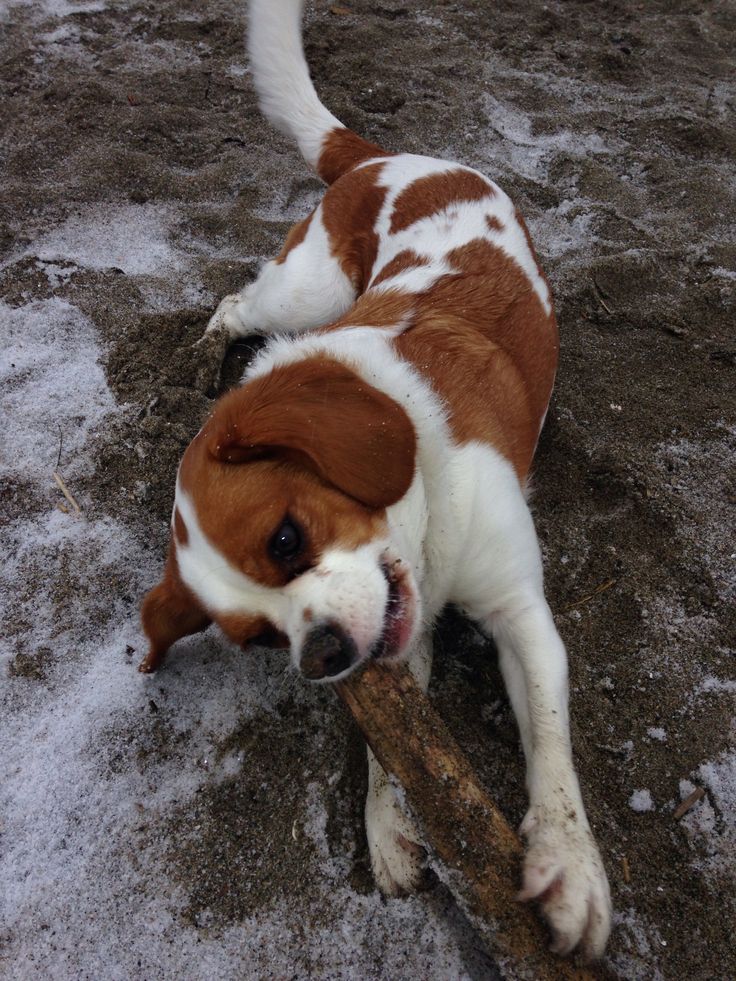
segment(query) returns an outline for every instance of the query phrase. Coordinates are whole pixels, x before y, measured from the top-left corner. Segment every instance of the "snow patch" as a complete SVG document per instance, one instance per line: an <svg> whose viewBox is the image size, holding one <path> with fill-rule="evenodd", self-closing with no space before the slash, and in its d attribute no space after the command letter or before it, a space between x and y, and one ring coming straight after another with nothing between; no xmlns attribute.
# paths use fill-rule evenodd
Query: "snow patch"
<svg viewBox="0 0 736 981"><path fill-rule="evenodd" d="M645 813L654 810L654 804L651 792L647 789L643 789L632 792L628 802L631 809L638 813Z"/></svg>
<svg viewBox="0 0 736 981"><path fill-rule="evenodd" d="M6 0L5 7L9 10L15 7L30 7L48 17L63 18L74 14L100 12L107 9L107 3L102 0L88 0L88 2L70 2L70 0Z"/></svg>
<svg viewBox="0 0 736 981"><path fill-rule="evenodd" d="M76 474L88 459L92 432L117 407L108 387L99 360L101 354L93 324L73 306L63 300L54 298L15 308L0 303L0 323L5 341L0 356L0 408L4 421L0 431L0 458L7 473L49 483L62 445L61 467L68 476Z"/></svg>
<svg viewBox="0 0 736 981"><path fill-rule="evenodd" d="M94 270L117 268L130 275L164 275L173 271L181 271L185 264L184 257L171 246L168 230L177 222L177 215L169 206L148 204L142 205L130 204L90 208L67 219L62 225L43 236L30 247L25 254L37 256L43 262L73 262L82 268Z"/></svg>
<svg viewBox="0 0 736 981"><path fill-rule="evenodd" d="M719 877L736 886L736 869L733 863L733 856L736 849L736 751L725 751L714 760L703 764L693 773L694 781L682 780L679 787L681 798L685 798L698 786L705 787L708 793L698 804L685 814L680 823L703 858L694 859L695 867L706 873Z"/></svg>
<svg viewBox="0 0 736 981"><path fill-rule="evenodd" d="M540 182L547 180L550 162L557 156L579 160L592 155L607 154L611 151L601 137L594 133L584 135L563 129L553 133L533 133L532 120L527 113L488 95L485 100L484 109L490 125L497 135L492 139L490 154L496 162L503 161L510 170L527 178Z"/></svg>
<svg viewBox="0 0 736 981"><path fill-rule="evenodd" d="M656 926L646 921L633 907L627 910L614 912L614 929L623 939L624 951L606 959L617 969L617 976L637 981L664 981L664 977L657 963L658 948L667 946Z"/></svg>
<svg viewBox="0 0 736 981"><path fill-rule="evenodd" d="M661 742L667 742L667 735L665 730L659 727L651 727L646 730L648 738Z"/></svg>
<svg viewBox="0 0 736 981"><path fill-rule="evenodd" d="M708 676L701 681L696 688L694 694L696 695L715 693L731 693L736 694L736 681L729 679L723 679L712 676Z"/></svg>

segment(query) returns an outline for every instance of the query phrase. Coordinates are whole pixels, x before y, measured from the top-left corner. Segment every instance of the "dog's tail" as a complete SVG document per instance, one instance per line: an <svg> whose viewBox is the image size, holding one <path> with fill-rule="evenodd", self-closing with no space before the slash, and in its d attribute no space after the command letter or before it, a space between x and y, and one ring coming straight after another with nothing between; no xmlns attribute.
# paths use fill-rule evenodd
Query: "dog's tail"
<svg viewBox="0 0 736 981"><path fill-rule="evenodd" d="M262 112L277 129L295 139L305 160L328 185L363 161L379 156L386 156L386 152L350 131L324 107L317 95L311 80L303 49L301 30L303 0L250 0L250 19L248 47L254 82Z"/></svg>

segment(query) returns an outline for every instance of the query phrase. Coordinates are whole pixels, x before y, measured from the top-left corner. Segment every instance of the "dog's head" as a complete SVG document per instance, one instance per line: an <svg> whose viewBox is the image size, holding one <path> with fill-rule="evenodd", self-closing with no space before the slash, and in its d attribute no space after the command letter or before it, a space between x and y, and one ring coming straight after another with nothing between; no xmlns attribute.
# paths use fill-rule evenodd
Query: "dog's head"
<svg viewBox="0 0 736 981"><path fill-rule="evenodd" d="M414 478L416 443L414 428L404 409L343 364L320 355L276 368L224 396L184 454L178 476L169 555L164 580L145 598L142 621L152 647L142 669L152 670L173 641L216 621L229 638L244 647L257 644L290 648L293 660L308 679L335 680L369 657L400 657L415 635L419 618L417 587L409 565L390 533L385 510L405 495Z"/></svg>

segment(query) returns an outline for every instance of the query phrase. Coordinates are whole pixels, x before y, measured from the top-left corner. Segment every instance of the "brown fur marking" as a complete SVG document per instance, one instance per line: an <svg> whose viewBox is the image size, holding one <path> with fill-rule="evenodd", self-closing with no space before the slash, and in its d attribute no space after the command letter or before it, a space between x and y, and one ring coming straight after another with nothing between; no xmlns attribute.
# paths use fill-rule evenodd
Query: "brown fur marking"
<svg viewBox="0 0 736 981"><path fill-rule="evenodd" d="M281 466L298 463L298 468L317 477L370 508L385 508L403 496L414 477L415 429L400 404L362 380L352 369L328 357L316 355L291 364L280 366L223 396L197 438L206 445L210 458L227 464L254 461L274 461ZM182 461L182 482L190 484L192 477ZM281 479L288 483L288 474L282 474ZM257 497L269 499L265 491ZM200 478L208 474L206 466Z"/></svg>
<svg viewBox="0 0 736 981"><path fill-rule="evenodd" d="M347 327L361 326L390 327L411 320L413 310L416 300L416 294L399 289L386 289L388 290L374 292L370 290L360 296L352 308L339 320L324 328L319 332L327 333Z"/></svg>
<svg viewBox="0 0 736 981"><path fill-rule="evenodd" d="M361 504L333 487L326 485L307 464L307 454L291 454L273 447L274 457L225 463L211 456L207 434L197 437L186 453L187 463L186 474L182 473L182 483L194 502L202 531L233 566L252 579L268 587L282 588L293 578L294 566L275 559L268 546L286 517L298 524L303 536L304 549L297 559L298 567L304 571L317 563L322 553L331 546L354 548L368 541L383 528L384 512ZM213 611L219 624L222 617Z"/></svg>
<svg viewBox="0 0 736 981"><path fill-rule="evenodd" d="M276 264L283 264L291 251L303 242L306 236L314 214L313 212L304 219L292 227L287 234L284 244L279 254L274 260Z"/></svg>
<svg viewBox="0 0 736 981"><path fill-rule="evenodd" d="M317 166L317 171L320 177L329 185L366 160L394 155L364 139L346 128L336 127L324 138Z"/></svg>
<svg viewBox="0 0 736 981"><path fill-rule="evenodd" d="M270 647L277 649L284 649L289 647L289 641L287 636L276 629L268 618L258 615L250 616L242 614L222 614L217 616L217 623L229 639L243 648L254 646Z"/></svg>
<svg viewBox="0 0 736 981"><path fill-rule="evenodd" d="M185 546L188 541L188 531L179 511L176 507L174 511L173 524L174 532L176 540L180 545Z"/></svg>
<svg viewBox="0 0 736 981"><path fill-rule="evenodd" d="M397 197L391 219L390 233L395 233L408 227L424 218L430 217L455 204L481 200L496 194L493 188L481 175L465 170L457 168L417 179L407 186Z"/></svg>
<svg viewBox="0 0 736 981"><path fill-rule="evenodd" d="M387 192L378 182L383 166L379 163L366 166L347 174L335 182L327 191L322 201L322 217L330 242L332 252L339 262L344 273L350 280L358 293L362 293L366 287L375 262L378 248L378 237L375 230L376 222Z"/></svg>
<svg viewBox="0 0 736 981"><path fill-rule="evenodd" d="M370 285L375 286L409 269L428 265L428 259L409 249L400 252L381 269L371 280Z"/></svg>
<svg viewBox="0 0 736 981"><path fill-rule="evenodd" d="M417 297L413 325L393 342L399 354L415 365L430 382L447 407L453 438L461 444L473 440L488 441L512 463L521 481L528 473L542 420L551 391L557 359L558 337L554 314L546 314L526 275L516 262L486 240L478 239L449 253L448 259L458 272L441 277L426 294Z"/></svg>
<svg viewBox="0 0 736 981"><path fill-rule="evenodd" d="M175 545L171 540L163 580L146 595L142 606L141 617L144 629L149 641L149 651L139 666L140 671L147 673L155 671L162 661L169 647L181 638L205 629L211 622L210 617L200 606L195 598L182 582L179 576Z"/></svg>

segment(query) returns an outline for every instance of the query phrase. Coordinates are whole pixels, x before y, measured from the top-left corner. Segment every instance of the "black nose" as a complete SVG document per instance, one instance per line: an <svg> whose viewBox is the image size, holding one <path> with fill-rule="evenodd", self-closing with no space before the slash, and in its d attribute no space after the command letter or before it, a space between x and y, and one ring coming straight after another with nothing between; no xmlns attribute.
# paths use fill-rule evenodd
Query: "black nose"
<svg viewBox="0 0 736 981"><path fill-rule="evenodd" d="M308 634L302 649L300 659L300 668L304 676L311 680L316 680L334 677L345 671L357 661L357 648L349 635L336 625L324 624L313 628Z"/></svg>

